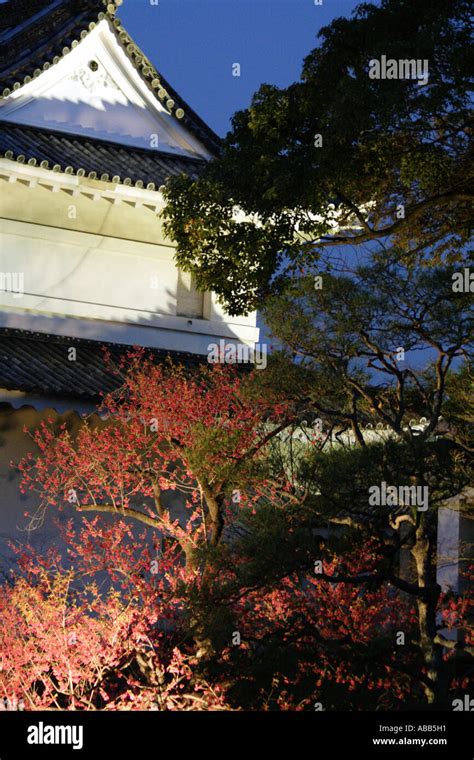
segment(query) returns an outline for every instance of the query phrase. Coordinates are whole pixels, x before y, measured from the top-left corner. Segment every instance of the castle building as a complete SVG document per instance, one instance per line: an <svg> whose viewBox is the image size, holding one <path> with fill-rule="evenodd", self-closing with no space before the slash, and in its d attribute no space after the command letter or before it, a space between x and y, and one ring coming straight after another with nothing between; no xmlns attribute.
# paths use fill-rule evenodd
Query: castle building
<svg viewBox="0 0 474 760"><path fill-rule="evenodd" d="M25 507L10 460L18 461L32 444L22 428L34 429L44 417L53 415L73 426L94 409L100 391L111 390L115 381L104 367L102 346L107 343L113 355L119 355L132 345L146 346L159 360L170 355L180 362L205 362L210 346L224 342L251 347L259 340L255 314L232 318L222 310L213 294L197 291L190 275L176 269L173 243L164 235L160 214L165 202L161 190L168 177L183 173L196 177L205 163L219 152L220 139L180 97L130 37L117 15L119 0L8 0L0 3L0 540L0 555L6 555L5 540L18 534Z"/></svg>

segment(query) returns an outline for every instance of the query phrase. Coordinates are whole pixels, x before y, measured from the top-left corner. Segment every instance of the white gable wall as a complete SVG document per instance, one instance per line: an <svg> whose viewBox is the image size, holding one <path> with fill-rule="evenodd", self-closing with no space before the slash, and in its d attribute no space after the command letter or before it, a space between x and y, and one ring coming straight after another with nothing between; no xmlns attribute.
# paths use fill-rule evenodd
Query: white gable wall
<svg viewBox="0 0 474 760"><path fill-rule="evenodd" d="M177 118L168 112L140 76L123 50L107 19L103 19L78 45L48 70L0 101L0 120L94 137L138 147L157 149L171 153L199 157L210 158L209 151L192 135L187 131Z"/></svg>

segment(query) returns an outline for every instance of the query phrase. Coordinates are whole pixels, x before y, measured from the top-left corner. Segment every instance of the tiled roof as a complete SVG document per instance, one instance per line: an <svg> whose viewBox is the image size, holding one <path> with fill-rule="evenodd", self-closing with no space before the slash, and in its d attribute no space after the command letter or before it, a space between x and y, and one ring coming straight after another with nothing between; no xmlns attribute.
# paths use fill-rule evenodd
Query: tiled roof
<svg viewBox="0 0 474 760"><path fill-rule="evenodd" d="M11 0L0 7L0 26L4 27L0 34L0 81L3 87L13 87L15 82L23 82L26 75L32 77L36 69L41 69L45 63L53 63L56 56L61 57L66 47L71 48L74 41L80 39L82 30L88 30L89 24L97 22L99 12L106 12L106 4L100 0L68 0L61 2L50 0L37 0L33 3Z"/></svg>
<svg viewBox="0 0 474 760"><path fill-rule="evenodd" d="M59 171L88 176L92 178L131 184L149 185L151 190L159 188L169 176L185 173L192 177L197 176L200 168L204 164L203 160L166 153L161 151L127 147L107 141L36 128L12 124L0 121L0 155L10 159Z"/></svg>
<svg viewBox="0 0 474 760"><path fill-rule="evenodd" d="M117 7L122 1L109 2L105 0L26 0L10 0L0 6L0 97L5 97L55 64L81 41L102 19L107 19L119 42L135 68L167 110L172 113L212 152L219 152L220 139L208 126L179 96L130 37L116 16Z"/></svg>
<svg viewBox="0 0 474 760"><path fill-rule="evenodd" d="M17 0L13 3L11 2L0 5L0 30L6 29L19 24L39 12L52 2L50 0Z"/></svg>
<svg viewBox="0 0 474 760"><path fill-rule="evenodd" d="M105 367L103 347L106 346L115 363L132 348L128 345L112 344L104 342L43 334L0 327L0 388L37 394L94 401L98 401L100 392L110 392L120 385L119 379ZM169 356L174 362L193 367L203 363L207 360L199 355L181 352L173 352L157 349L146 349L146 353L157 362L164 362ZM76 361L70 361L68 351L73 346L76 350Z"/></svg>

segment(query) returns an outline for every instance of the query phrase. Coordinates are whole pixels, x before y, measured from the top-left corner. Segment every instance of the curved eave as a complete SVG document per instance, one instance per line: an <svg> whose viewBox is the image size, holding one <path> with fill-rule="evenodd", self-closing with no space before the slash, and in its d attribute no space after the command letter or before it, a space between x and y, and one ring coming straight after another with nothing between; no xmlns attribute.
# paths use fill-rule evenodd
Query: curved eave
<svg viewBox="0 0 474 760"><path fill-rule="evenodd" d="M56 173L81 177L111 184L128 186L154 191L162 188L168 177L183 173L196 178L205 162L201 159L172 154L162 151L128 147L108 141L69 135L59 132L0 122L0 157L15 163L37 168Z"/></svg>

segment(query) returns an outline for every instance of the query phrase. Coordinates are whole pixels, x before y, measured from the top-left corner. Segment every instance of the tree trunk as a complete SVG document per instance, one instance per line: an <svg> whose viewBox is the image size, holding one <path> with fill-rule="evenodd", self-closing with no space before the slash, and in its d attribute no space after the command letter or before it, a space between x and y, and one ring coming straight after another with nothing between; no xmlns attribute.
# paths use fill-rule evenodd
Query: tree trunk
<svg viewBox="0 0 474 760"><path fill-rule="evenodd" d="M426 589L425 595L417 598L419 632L420 636L420 646L428 677L431 683L424 686L426 699L431 706L442 708L447 707L448 684L447 671L443 656L443 647L434 642L437 633L436 618L436 608L441 589L433 576L432 560L433 544L433 539L430 535L427 515L422 514L415 535L415 542L412 551L416 566L418 584L420 588Z"/></svg>
<svg viewBox="0 0 474 760"><path fill-rule="evenodd" d="M196 647L196 657L203 660L208 658L214 654L214 648L211 639L205 634L205 624L199 610L191 611L189 619ZM186 570L190 572L199 572L200 570L195 550L189 542L183 548L186 560Z"/></svg>

